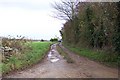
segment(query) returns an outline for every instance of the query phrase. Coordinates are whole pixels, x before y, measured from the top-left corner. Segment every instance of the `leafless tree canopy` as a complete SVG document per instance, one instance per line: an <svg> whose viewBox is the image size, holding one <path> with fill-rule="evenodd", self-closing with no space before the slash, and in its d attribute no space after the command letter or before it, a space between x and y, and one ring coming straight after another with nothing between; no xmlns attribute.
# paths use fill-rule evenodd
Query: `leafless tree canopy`
<svg viewBox="0 0 120 80"><path fill-rule="evenodd" d="M59 3L56 2L52 5L53 7L56 11L54 18L55 17L59 19L66 20L72 20L77 12L76 8L77 10L76 6L78 5L79 1L80 0L61 0L61 2Z"/></svg>

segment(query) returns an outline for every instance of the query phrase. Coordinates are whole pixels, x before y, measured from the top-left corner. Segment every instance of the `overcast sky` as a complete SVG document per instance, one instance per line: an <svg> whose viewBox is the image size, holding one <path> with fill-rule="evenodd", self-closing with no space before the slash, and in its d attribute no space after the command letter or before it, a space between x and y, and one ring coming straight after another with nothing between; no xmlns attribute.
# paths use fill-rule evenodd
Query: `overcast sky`
<svg viewBox="0 0 120 80"><path fill-rule="evenodd" d="M59 0L0 0L0 36L9 36L7 35L15 36L20 35L28 37L26 38L39 39L45 39L50 40L48 39L52 38L56 36L60 37L59 30L61 29L62 25L63 22L64 24L64 21L61 21L55 18L51 17L53 15L52 10L53 12L53 8L51 7L51 3L54 3L54 1L61 1Z"/></svg>
<svg viewBox="0 0 120 80"><path fill-rule="evenodd" d="M6 36L10 35L16 37L14 36L20 35L28 37L26 38L39 39L45 39L49 40L49 39L54 37L56 36L60 37L59 31L63 25L61 24L65 22L63 21L61 21L52 17L53 15L52 11L55 10L51 7L51 3L54 3L54 1L58 2L61 0L0 0L0 36ZM86 0L82 0L80 1L84 1ZM95 1L97 0L92 0Z"/></svg>

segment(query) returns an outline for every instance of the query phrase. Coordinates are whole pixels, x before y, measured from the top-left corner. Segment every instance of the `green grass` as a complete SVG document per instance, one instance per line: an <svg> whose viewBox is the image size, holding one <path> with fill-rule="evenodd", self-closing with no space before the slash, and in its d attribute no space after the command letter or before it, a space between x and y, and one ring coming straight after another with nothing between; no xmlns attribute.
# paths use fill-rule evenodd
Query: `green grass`
<svg viewBox="0 0 120 80"><path fill-rule="evenodd" d="M10 58L7 62L2 64L2 74L5 74L11 72L9 71L13 71L16 70L21 69L34 64L40 61L45 55L49 49L51 44L53 43L49 42L31 42L33 43L28 43L30 47L31 45L31 50L26 50L26 53L25 51L22 55L22 53L19 55L15 55L11 57Z"/></svg>
<svg viewBox="0 0 120 80"><path fill-rule="evenodd" d="M75 47L63 45L66 47L70 50L76 53L76 54L80 54L78 55L83 56L95 61L99 62L108 66L115 67L119 66L118 65L119 59L118 60L118 55L115 53L108 53L104 51L100 51L99 49L99 51L86 48L80 48L73 46Z"/></svg>
<svg viewBox="0 0 120 80"><path fill-rule="evenodd" d="M74 63L74 61L69 57L68 53L65 52L61 47L57 45L57 49L60 54L65 58L63 59L66 59L68 63Z"/></svg>

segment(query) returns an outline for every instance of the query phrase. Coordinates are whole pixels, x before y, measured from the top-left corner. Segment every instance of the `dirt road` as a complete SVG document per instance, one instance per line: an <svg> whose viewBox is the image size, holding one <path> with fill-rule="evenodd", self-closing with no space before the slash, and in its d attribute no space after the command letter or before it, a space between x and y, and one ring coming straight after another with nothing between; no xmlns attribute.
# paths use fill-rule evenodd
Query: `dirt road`
<svg viewBox="0 0 120 80"><path fill-rule="evenodd" d="M29 69L24 70L19 72L13 73L15 74L11 74L5 77L8 78L117 78L118 76L118 70L116 69L110 68L97 63L93 61L86 59L88 58L79 57L79 56L74 54L70 52L69 53L69 54L73 60L76 62L72 63L67 63L65 59L60 55L59 54L57 50L56 49L56 44L55 44L51 46L51 49L49 53L48 52L48 56L46 56L42 62L36 65ZM65 49L64 46L63 48Z"/></svg>

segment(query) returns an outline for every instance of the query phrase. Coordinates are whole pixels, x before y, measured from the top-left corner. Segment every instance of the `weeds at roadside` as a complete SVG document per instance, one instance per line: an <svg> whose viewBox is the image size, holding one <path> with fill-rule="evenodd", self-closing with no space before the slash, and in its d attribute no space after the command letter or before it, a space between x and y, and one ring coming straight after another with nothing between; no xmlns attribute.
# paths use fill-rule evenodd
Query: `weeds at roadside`
<svg viewBox="0 0 120 80"><path fill-rule="evenodd" d="M94 61L96 61L110 67L116 67L114 68L118 67L119 58L118 60L119 57L115 54L113 55L112 53L112 56L110 55L111 53L106 53L103 51L97 51L90 49L85 48L73 47L69 45L70 46L68 46L64 44L65 47L71 51L81 56L87 57L88 58ZM109 56L108 57L108 55L109 55Z"/></svg>
<svg viewBox="0 0 120 80"><path fill-rule="evenodd" d="M62 48L58 45L57 44L57 49L60 54L62 55L64 59L67 59L65 60L69 63L74 63L74 62L69 56L66 52L64 52Z"/></svg>

